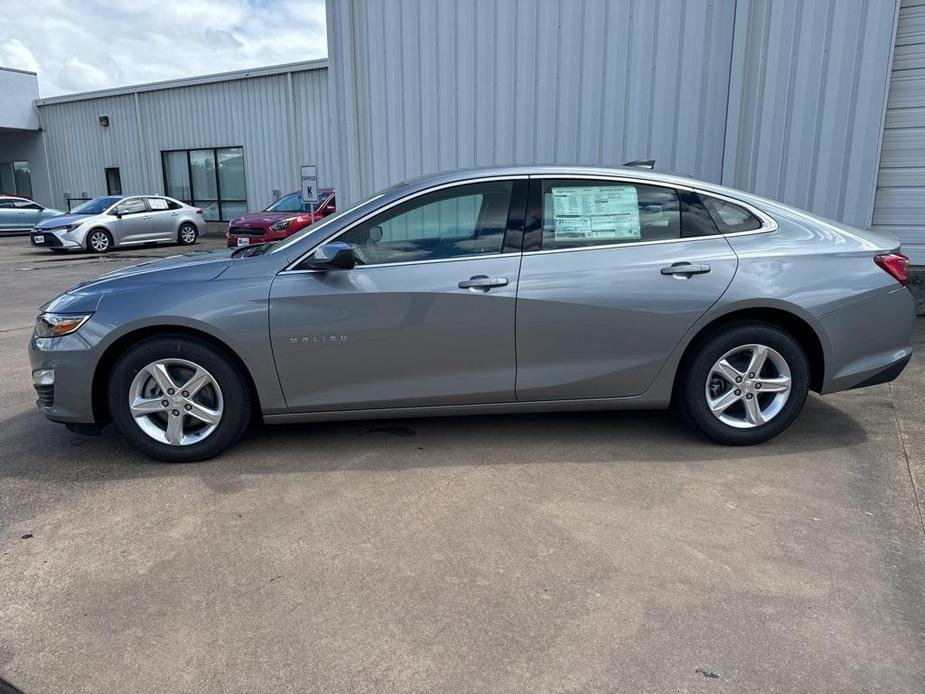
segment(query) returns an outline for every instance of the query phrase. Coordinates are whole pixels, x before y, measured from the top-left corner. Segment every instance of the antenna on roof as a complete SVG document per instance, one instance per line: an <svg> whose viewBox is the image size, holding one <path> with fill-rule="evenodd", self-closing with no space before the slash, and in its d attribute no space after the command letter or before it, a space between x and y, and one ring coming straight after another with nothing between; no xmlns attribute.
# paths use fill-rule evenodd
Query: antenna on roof
<svg viewBox="0 0 925 694"><path fill-rule="evenodd" d="M622 165L625 167L632 167L648 169L654 169L655 161L654 159L647 159L643 160L634 160L627 162Z"/></svg>

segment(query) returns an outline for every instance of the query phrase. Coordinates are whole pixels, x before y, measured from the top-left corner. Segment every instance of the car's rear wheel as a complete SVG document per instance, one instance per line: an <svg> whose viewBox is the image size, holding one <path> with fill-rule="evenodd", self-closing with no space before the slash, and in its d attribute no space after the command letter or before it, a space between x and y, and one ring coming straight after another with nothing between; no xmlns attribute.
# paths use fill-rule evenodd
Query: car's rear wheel
<svg viewBox="0 0 925 694"><path fill-rule="evenodd" d="M103 229L93 229L88 234L86 240L87 250L96 253L104 253L111 249L113 245L112 239L109 233Z"/></svg>
<svg viewBox="0 0 925 694"><path fill-rule="evenodd" d="M167 462L188 462L207 459L221 452L236 442L245 430L250 420L251 404L246 382L236 365L222 353L204 342L184 337L149 339L130 349L114 366L108 388L109 407L113 420L125 438L146 455Z"/></svg>
<svg viewBox="0 0 925 694"><path fill-rule="evenodd" d="M178 228L178 243L182 245L191 245L195 243L198 237L198 231L194 224L184 223Z"/></svg>
<svg viewBox="0 0 925 694"><path fill-rule="evenodd" d="M778 435L790 425L802 409L808 392L810 377L808 361L802 347L790 334L774 325L762 323L750 323L731 326L709 337L696 347L692 357L684 362L679 377L679 405L688 422L711 439L728 445L746 445L760 443Z"/></svg>

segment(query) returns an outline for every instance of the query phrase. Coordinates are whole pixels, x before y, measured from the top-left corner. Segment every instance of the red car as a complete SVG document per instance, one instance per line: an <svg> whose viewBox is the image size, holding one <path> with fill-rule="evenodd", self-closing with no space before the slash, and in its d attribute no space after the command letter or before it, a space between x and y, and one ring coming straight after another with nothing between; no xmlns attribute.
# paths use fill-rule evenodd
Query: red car
<svg viewBox="0 0 925 694"><path fill-rule="evenodd" d="M261 212L249 213L231 221L226 235L228 247L256 244L283 239L299 231L305 227L336 212L335 195L334 189L320 189L320 201L312 214L311 206L303 203L300 192L291 193L282 197Z"/></svg>

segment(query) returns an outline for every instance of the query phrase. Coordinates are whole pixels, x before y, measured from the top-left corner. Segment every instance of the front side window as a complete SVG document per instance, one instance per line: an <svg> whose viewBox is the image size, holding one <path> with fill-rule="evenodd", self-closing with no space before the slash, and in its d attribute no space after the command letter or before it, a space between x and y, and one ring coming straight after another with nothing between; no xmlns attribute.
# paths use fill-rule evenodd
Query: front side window
<svg viewBox="0 0 925 694"><path fill-rule="evenodd" d="M624 182L544 180L542 192L542 249L561 249L677 239L681 237L679 197L675 189Z"/></svg>
<svg viewBox="0 0 925 694"><path fill-rule="evenodd" d="M139 198L132 198L120 202L116 207L115 211L117 214L126 215L135 214L146 211L145 202Z"/></svg>
<svg viewBox="0 0 925 694"><path fill-rule="evenodd" d="M336 239L354 246L358 264L380 264L445 259L502 252L513 183L508 181L469 184L426 194L400 205L348 231Z"/></svg>
<svg viewBox="0 0 925 694"><path fill-rule="evenodd" d="M722 233L732 233L756 230L762 227L762 222L754 215L743 207L727 201L703 195L702 199L714 222Z"/></svg>
<svg viewBox="0 0 925 694"><path fill-rule="evenodd" d="M247 208L243 147L226 147L171 151L162 151L162 160L165 194L204 210L204 218L208 221L227 221L246 212Z"/></svg>

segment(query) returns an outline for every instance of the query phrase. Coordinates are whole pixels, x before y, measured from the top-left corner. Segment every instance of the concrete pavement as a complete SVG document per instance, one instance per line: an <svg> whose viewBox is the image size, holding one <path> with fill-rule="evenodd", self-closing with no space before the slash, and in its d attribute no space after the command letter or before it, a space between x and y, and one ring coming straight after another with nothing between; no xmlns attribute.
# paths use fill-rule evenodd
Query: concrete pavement
<svg viewBox="0 0 925 694"><path fill-rule="evenodd" d="M925 417L925 322L919 326L915 359L897 383L821 398L812 396L793 428L772 442L753 448L718 447L691 434L667 413L599 413L337 423L260 428L216 461L187 465L160 465L135 454L111 427L98 438L83 438L44 420L35 409L25 348L37 306L80 280L178 248L147 249L104 256L56 256L27 248L25 239L0 239L0 553L0 675L28 692L123 692L378 691L463 692L623 691L670 692L814 691L921 692L925 687Z"/></svg>

